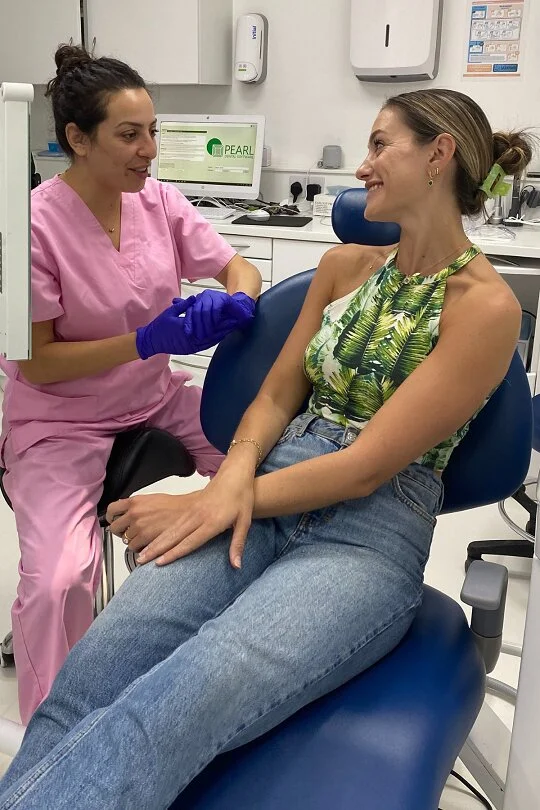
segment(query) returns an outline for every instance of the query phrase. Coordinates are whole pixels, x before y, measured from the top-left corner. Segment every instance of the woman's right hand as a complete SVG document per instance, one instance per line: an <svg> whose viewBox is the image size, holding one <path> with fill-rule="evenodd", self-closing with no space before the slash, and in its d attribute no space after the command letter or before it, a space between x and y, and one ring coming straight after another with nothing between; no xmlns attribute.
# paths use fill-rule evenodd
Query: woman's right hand
<svg viewBox="0 0 540 810"><path fill-rule="evenodd" d="M190 496L179 496L177 518L171 525L146 546L138 558L138 563L146 563L156 559L157 564L167 564L187 555L212 540L221 533L229 528L233 529L232 538L229 551L229 559L233 567L240 568L243 551L251 523L254 504L254 476L248 470L237 466L228 465L223 467L205 489ZM139 500L138 508L139 512L142 506L140 499L153 496L136 496ZM137 550L137 537L134 543L129 545Z"/></svg>

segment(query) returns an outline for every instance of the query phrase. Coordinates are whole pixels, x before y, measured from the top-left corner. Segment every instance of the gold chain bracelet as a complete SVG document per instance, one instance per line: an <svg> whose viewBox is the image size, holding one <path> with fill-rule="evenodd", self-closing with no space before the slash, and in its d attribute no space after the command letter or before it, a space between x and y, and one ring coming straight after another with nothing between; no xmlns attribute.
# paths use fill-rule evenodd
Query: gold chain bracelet
<svg viewBox="0 0 540 810"><path fill-rule="evenodd" d="M235 446L244 443L250 443L256 446L258 451L257 466L258 467L262 460L262 448L260 444L257 440L250 438L242 438L238 439L233 439L229 445L228 452Z"/></svg>

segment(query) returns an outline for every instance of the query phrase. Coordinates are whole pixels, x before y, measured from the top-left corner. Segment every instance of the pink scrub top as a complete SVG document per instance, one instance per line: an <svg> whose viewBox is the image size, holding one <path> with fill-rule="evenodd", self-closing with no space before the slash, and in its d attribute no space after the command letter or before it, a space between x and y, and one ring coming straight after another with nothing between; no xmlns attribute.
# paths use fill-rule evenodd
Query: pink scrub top
<svg viewBox="0 0 540 810"><path fill-rule="evenodd" d="M91 341L129 333L150 321L168 306L181 289L181 281L215 277L235 255L234 250L175 188L148 178L142 192L122 195L120 251L116 250L108 236L90 210L73 189L57 176L35 188L31 198L32 322L54 320L55 335L59 341ZM81 423L108 423L115 419L130 424L140 421L161 402L170 388L169 355L159 354L147 360L136 360L91 377L43 385L29 384L19 371L17 363L2 360L1 365L8 377L4 399L4 436L10 428L15 451L20 452L42 438Z"/></svg>

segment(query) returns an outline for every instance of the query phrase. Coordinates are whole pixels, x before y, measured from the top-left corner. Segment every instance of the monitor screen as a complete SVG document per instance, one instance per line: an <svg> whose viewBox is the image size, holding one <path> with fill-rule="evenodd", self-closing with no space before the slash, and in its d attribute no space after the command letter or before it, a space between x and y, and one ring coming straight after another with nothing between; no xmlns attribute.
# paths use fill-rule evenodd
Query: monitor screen
<svg viewBox="0 0 540 810"><path fill-rule="evenodd" d="M172 115L158 115L157 156L152 165L152 176L162 181L176 184L183 193L189 196L205 196L247 199L256 199L259 193L264 137L264 116Z"/></svg>

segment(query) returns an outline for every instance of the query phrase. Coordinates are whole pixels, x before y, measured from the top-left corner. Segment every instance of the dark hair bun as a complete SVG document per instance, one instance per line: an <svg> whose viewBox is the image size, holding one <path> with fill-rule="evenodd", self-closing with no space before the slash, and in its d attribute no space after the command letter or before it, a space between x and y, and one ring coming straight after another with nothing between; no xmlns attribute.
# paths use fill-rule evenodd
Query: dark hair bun
<svg viewBox="0 0 540 810"><path fill-rule="evenodd" d="M493 156L494 162L498 163L507 175L520 175L532 159L534 148L534 142L531 136L522 131L517 132L495 132L493 135Z"/></svg>
<svg viewBox="0 0 540 810"><path fill-rule="evenodd" d="M77 68L85 66L92 61L92 58L85 48L78 46L63 44L58 47L55 56L55 61L57 68L57 76L63 75Z"/></svg>
<svg viewBox="0 0 540 810"><path fill-rule="evenodd" d="M74 152L66 134L66 126L72 122L84 134L92 136L101 122L106 119L109 100L114 93L128 89L146 89L145 82L137 72L125 63L110 57L101 57L95 58L83 47L66 44L61 44L56 51L55 58L57 69L56 76L49 81L46 88L45 96L51 98L57 140L63 150L69 158L74 158Z"/></svg>

